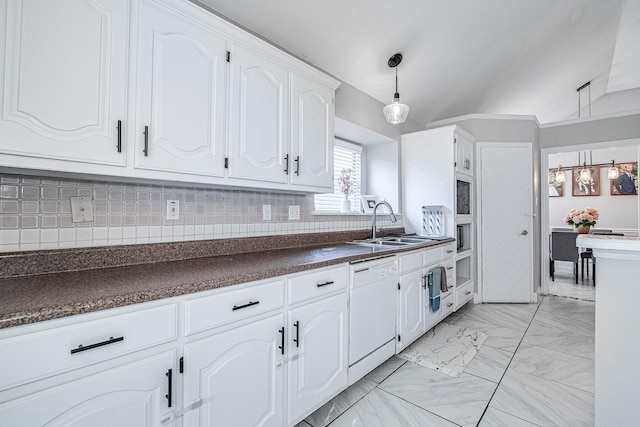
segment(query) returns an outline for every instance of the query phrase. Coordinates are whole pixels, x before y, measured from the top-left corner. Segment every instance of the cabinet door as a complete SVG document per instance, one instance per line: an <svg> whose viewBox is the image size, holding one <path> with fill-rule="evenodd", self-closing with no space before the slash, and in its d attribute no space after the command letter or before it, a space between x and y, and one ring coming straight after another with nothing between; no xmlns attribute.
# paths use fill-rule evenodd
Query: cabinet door
<svg viewBox="0 0 640 427"><path fill-rule="evenodd" d="M26 426L111 427L116 426L123 427L160 426L163 418L173 419L169 414L173 409L169 404L169 397L173 396L173 390L169 390L170 384L175 384L167 375L171 369L171 379L175 381L175 352L167 352L81 379L77 380L14 400L0 404L0 424L10 426ZM162 426L172 426L174 422L166 422Z"/></svg>
<svg viewBox="0 0 640 427"><path fill-rule="evenodd" d="M290 355L289 370L288 413L288 424L296 421L333 396L347 384L348 362L347 299L347 294L343 293L290 311L288 317Z"/></svg>
<svg viewBox="0 0 640 427"><path fill-rule="evenodd" d="M0 152L23 156L124 166L125 158L118 146L118 120L122 123L121 151L123 151L126 107L127 62L129 23L129 0L11 0L0 5L0 34L7 36L3 43L0 39L0 97L2 101L0 119ZM81 165L73 171L83 172Z"/></svg>
<svg viewBox="0 0 640 427"><path fill-rule="evenodd" d="M397 342L397 352L403 349L417 338L424 333L425 290L424 286L423 271L418 269L418 271L400 276L399 304L398 311L398 334L400 339Z"/></svg>
<svg viewBox="0 0 640 427"><path fill-rule="evenodd" d="M212 176L224 176L226 79L226 41L212 30L184 15L173 12L158 4L145 0L140 3L138 59L138 95L137 100L135 165L139 168Z"/></svg>
<svg viewBox="0 0 640 427"><path fill-rule="evenodd" d="M293 163L290 157L288 163L284 156L290 155L287 150L289 139L289 73L285 68L254 51L236 44L231 53L231 86L230 105L231 119L228 175L231 177L283 183L288 182L287 169L291 174Z"/></svg>
<svg viewBox="0 0 640 427"><path fill-rule="evenodd" d="M473 142L462 135L458 134L455 136L456 152L456 172L458 172L469 176L473 176Z"/></svg>
<svg viewBox="0 0 640 427"><path fill-rule="evenodd" d="M269 426L280 427L284 425L283 391L284 377L282 347L284 343L283 316L276 316L186 345L184 349L184 379L185 407L201 400L202 406L184 414L184 426Z"/></svg>
<svg viewBox="0 0 640 427"><path fill-rule="evenodd" d="M293 75L292 134L292 146L291 155L293 160L291 182L295 184L306 185L326 188L328 192L333 190L333 153L334 135L333 128L334 106L334 92L328 88L307 78L297 75Z"/></svg>
<svg viewBox="0 0 640 427"><path fill-rule="evenodd" d="M441 321L442 317L441 307L439 307L437 311L433 311L432 308L431 300L429 296L429 291L428 287L424 289L424 329L425 331L431 328ZM435 268L439 268L439 265L433 265L425 269L425 275L428 275L430 271L434 270Z"/></svg>

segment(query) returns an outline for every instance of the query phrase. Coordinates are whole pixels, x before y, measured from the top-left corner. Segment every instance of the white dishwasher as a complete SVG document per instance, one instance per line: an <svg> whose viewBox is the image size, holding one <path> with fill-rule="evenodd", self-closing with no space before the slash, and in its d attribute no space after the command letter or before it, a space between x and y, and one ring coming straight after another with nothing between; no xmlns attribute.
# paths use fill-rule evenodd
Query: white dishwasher
<svg viewBox="0 0 640 427"><path fill-rule="evenodd" d="M353 384L376 367L395 354L395 350L398 273L398 263L396 255L376 259L353 262L351 266L350 311L349 374L349 385Z"/></svg>

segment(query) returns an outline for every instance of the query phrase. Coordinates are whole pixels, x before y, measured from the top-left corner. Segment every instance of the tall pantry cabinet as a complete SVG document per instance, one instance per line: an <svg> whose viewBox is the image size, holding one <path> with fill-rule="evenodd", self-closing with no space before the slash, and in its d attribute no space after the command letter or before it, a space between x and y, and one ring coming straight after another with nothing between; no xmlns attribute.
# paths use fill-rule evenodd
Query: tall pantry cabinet
<svg viewBox="0 0 640 427"><path fill-rule="evenodd" d="M455 283L449 283L449 287L455 286L455 310L473 298L476 262L475 238L476 230L475 218L474 175L474 162L475 138L457 126L439 128L402 135L401 144L402 172L402 190L404 226L409 231L424 235L428 232L423 223L422 206L441 206L444 222L444 234L457 239L457 250L455 256Z"/></svg>

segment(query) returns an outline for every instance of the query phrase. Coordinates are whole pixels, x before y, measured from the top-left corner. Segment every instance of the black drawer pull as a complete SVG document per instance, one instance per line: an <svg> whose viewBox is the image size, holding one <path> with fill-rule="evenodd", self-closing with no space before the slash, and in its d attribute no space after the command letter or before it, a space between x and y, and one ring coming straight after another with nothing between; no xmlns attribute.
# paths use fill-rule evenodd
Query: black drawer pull
<svg viewBox="0 0 640 427"><path fill-rule="evenodd" d="M166 375L168 379L167 386L168 384L168 394L164 395L167 399L168 403L168 407L171 408L172 406L172 369L170 369L166 372L165 376Z"/></svg>
<svg viewBox="0 0 640 427"><path fill-rule="evenodd" d="M145 157L147 157L149 153L149 127L145 125L143 135L144 133L144 145L143 152Z"/></svg>
<svg viewBox="0 0 640 427"><path fill-rule="evenodd" d="M296 327L296 338L292 340L296 343L296 347L299 347L299 321L296 321L294 324L295 329Z"/></svg>
<svg viewBox="0 0 640 427"><path fill-rule="evenodd" d="M295 172L296 176L299 176L300 164L300 156L296 156L295 163L296 161L296 168Z"/></svg>
<svg viewBox="0 0 640 427"><path fill-rule="evenodd" d="M117 151L119 154L122 150L122 122L123 121L119 120L117 122Z"/></svg>
<svg viewBox="0 0 640 427"><path fill-rule="evenodd" d="M447 270L452 270L453 268L451 265L450 267L446 267Z"/></svg>
<svg viewBox="0 0 640 427"><path fill-rule="evenodd" d="M279 331L279 332L281 335L281 344L278 348L281 350L281 354L284 355L285 353L285 327L283 326Z"/></svg>
<svg viewBox="0 0 640 427"><path fill-rule="evenodd" d="M284 157L285 163L285 167L284 171L287 176L289 173L289 154L288 154Z"/></svg>
<svg viewBox="0 0 640 427"><path fill-rule="evenodd" d="M321 287L333 284L335 282L333 281L328 281L324 283L319 283L318 282L317 287Z"/></svg>
<svg viewBox="0 0 640 427"><path fill-rule="evenodd" d="M467 295L471 294L471 291L467 291L466 290L465 295Z"/></svg>
<svg viewBox="0 0 640 427"><path fill-rule="evenodd" d="M453 253L455 251L451 250L448 250L445 252L449 253Z"/></svg>
<svg viewBox="0 0 640 427"><path fill-rule="evenodd" d="M70 353L73 354L103 346L122 341L124 341L124 336L116 338L110 337L110 339L105 341L85 346L81 345L80 345L76 348L71 350Z"/></svg>
<svg viewBox="0 0 640 427"><path fill-rule="evenodd" d="M238 306L234 305L232 309L232 311L233 311L244 308L259 304L259 301L250 301L246 304Z"/></svg>
<svg viewBox="0 0 640 427"><path fill-rule="evenodd" d="M448 302L447 307L449 307L453 306L453 303L449 303Z"/></svg>

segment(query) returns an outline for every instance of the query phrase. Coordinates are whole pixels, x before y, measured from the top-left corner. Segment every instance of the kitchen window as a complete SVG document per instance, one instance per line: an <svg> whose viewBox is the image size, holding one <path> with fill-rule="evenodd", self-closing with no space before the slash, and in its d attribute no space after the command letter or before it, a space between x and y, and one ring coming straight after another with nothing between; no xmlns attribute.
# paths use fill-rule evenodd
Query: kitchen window
<svg viewBox="0 0 640 427"><path fill-rule="evenodd" d="M315 195L315 211L330 211L339 212L343 196L338 179L341 175L343 169L351 169L351 180L353 183L353 191L349 198L351 202L351 211L359 213L361 211L360 206L360 200L362 184L362 177L361 168L363 147L359 145L336 138L334 148L334 189L333 193L328 193Z"/></svg>

